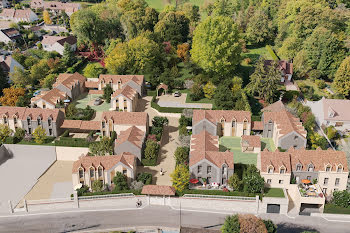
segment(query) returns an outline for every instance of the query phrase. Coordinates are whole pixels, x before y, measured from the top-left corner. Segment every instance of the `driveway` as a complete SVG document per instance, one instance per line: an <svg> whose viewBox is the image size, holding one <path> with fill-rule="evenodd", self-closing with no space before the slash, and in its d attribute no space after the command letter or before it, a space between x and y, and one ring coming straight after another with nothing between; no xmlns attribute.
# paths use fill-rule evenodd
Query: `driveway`
<svg viewBox="0 0 350 233"><path fill-rule="evenodd" d="M10 199L15 207L21 199L28 193L37 182L39 178L56 160L56 156L55 147L49 146L18 145L4 145L13 156L13 157L9 159L0 166L0 183L2 188L0 194L0 212L8 212L8 202Z"/></svg>
<svg viewBox="0 0 350 233"><path fill-rule="evenodd" d="M170 107L189 108L201 108L212 109L212 104L204 103L186 103L187 93L181 93L183 94L179 97L174 97L174 96L170 94L164 95L157 97L158 102L157 102L159 106L164 107Z"/></svg>
<svg viewBox="0 0 350 233"><path fill-rule="evenodd" d="M169 126L165 127L163 136L161 144L161 149L160 154L158 158L158 166L151 166L139 167L138 170L139 173L143 172L147 172L153 174L153 183L159 185L172 185L170 175L175 168L175 162L174 153L176 149L179 145L178 138L178 123L179 117L168 117L169 121ZM150 126L154 116L158 116L158 113L150 106L150 102L152 97L148 96L141 99L138 105L137 111L146 112L149 114ZM163 176L160 175L161 168L165 172Z"/></svg>

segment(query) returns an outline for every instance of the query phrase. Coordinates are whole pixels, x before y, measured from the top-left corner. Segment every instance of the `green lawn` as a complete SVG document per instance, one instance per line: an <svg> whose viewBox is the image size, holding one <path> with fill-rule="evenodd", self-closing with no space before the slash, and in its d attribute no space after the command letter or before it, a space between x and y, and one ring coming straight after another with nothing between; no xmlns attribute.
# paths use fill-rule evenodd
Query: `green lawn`
<svg viewBox="0 0 350 233"><path fill-rule="evenodd" d="M31 141L29 141L23 140L17 143L17 144L30 145L35 145L50 146L55 146L54 141L55 137L47 137L44 142L43 144L39 144L34 141L34 139Z"/></svg>
<svg viewBox="0 0 350 233"><path fill-rule="evenodd" d="M261 138L261 150L264 150L266 148L270 151L274 151L276 150L276 146L275 146L273 141L272 138Z"/></svg>
<svg viewBox="0 0 350 233"><path fill-rule="evenodd" d="M333 204L325 204L324 213L337 214L350 214L350 208L340 207Z"/></svg>
<svg viewBox="0 0 350 233"><path fill-rule="evenodd" d="M251 60L251 65L255 64L258 60L260 56L263 56L267 58L268 59L272 60L272 58L269 53L265 46L261 47L256 47L248 45L247 48L248 52L246 53L244 53L241 55L245 58L250 58Z"/></svg>
<svg viewBox="0 0 350 233"><path fill-rule="evenodd" d="M296 80L297 85L298 84L303 83L308 86L312 86L313 87L315 92L314 93L320 96L327 96L327 93L326 95L325 91L322 90L318 88L318 87L315 83L310 80Z"/></svg>
<svg viewBox="0 0 350 233"><path fill-rule="evenodd" d="M165 0L146 0L146 1L150 7L154 8L158 11L161 12L167 4L168 5L175 5L175 1ZM193 5L202 6L205 1L206 0L189 0L188 2L192 3Z"/></svg>
<svg viewBox="0 0 350 233"><path fill-rule="evenodd" d="M98 97L103 97L100 95L95 95L97 94L88 95L87 93L82 95L72 103L75 103L77 108L82 108L83 110L87 106L89 101L92 100L96 99ZM102 104L97 106L91 105L89 105L90 107L98 112L105 111L109 111L110 107L111 107L110 103L104 102Z"/></svg>
<svg viewBox="0 0 350 233"><path fill-rule="evenodd" d="M234 153L234 163L251 164L257 165L257 154L255 153L246 153L242 152L241 145L241 137L232 137L224 136L219 139L220 149L220 151L224 151L227 149L232 152Z"/></svg>
<svg viewBox="0 0 350 233"><path fill-rule="evenodd" d="M266 188L264 193L264 197L279 197L283 198L285 197L284 194L283 189L279 188Z"/></svg>

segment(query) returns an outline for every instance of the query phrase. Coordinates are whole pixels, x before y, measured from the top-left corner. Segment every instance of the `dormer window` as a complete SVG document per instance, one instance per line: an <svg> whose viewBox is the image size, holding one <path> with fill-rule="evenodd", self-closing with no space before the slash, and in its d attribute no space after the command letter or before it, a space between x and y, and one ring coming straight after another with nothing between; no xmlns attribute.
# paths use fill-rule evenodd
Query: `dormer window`
<svg viewBox="0 0 350 233"><path fill-rule="evenodd" d="M83 168L79 168L79 179L84 178L84 172Z"/></svg>
<svg viewBox="0 0 350 233"><path fill-rule="evenodd" d="M52 122L52 119L50 118L48 118L48 126L51 126Z"/></svg>
<svg viewBox="0 0 350 233"><path fill-rule="evenodd" d="M31 125L31 118L29 117L27 117L27 121L28 125Z"/></svg>
<svg viewBox="0 0 350 233"><path fill-rule="evenodd" d="M326 167L326 172L330 172L331 170L331 166L329 165L327 166Z"/></svg>
<svg viewBox="0 0 350 233"><path fill-rule="evenodd" d="M285 172L285 168L283 166L280 170L280 174L284 174Z"/></svg>
<svg viewBox="0 0 350 233"><path fill-rule="evenodd" d="M4 115L3 120L4 124L7 124L8 122L6 115L5 117Z"/></svg>
<svg viewBox="0 0 350 233"><path fill-rule="evenodd" d="M339 173L343 171L343 169L342 165L339 165L337 169L337 173L338 171Z"/></svg>
<svg viewBox="0 0 350 233"><path fill-rule="evenodd" d="M41 125L41 118L37 118L37 121L38 125Z"/></svg>
<svg viewBox="0 0 350 233"><path fill-rule="evenodd" d="M332 117L331 118L335 116L335 112L330 106L328 109L328 117Z"/></svg>
<svg viewBox="0 0 350 233"><path fill-rule="evenodd" d="M91 167L90 170L90 178L94 178L95 176L95 171L93 167Z"/></svg>
<svg viewBox="0 0 350 233"><path fill-rule="evenodd" d="M301 164L298 164L296 167L296 171L301 171L302 168Z"/></svg>
<svg viewBox="0 0 350 233"><path fill-rule="evenodd" d="M101 166L99 166L98 171L98 177L103 177L103 170Z"/></svg>
<svg viewBox="0 0 350 233"><path fill-rule="evenodd" d="M311 163L308 167L308 171L311 172L315 171L314 170L314 168L312 164Z"/></svg>
<svg viewBox="0 0 350 233"><path fill-rule="evenodd" d="M14 124L17 124L17 118L16 117L12 118L14 119Z"/></svg>
<svg viewBox="0 0 350 233"><path fill-rule="evenodd" d="M106 122L102 121L102 128L105 128L105 123Z"/></svg>
<svg viewBox="0 0 350 233"><path fill-rule="evenodd" d="M269 168L268 166L268 173L273 173L274 169L271 165Z"/></svg>

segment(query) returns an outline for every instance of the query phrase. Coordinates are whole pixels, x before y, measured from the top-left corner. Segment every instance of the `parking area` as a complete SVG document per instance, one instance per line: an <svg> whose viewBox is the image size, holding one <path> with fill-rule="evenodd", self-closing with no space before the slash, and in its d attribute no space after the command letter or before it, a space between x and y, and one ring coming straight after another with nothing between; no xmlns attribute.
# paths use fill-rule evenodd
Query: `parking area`
<svg viewBox="0 0 350 233"><path fill-rule="evenodd" d="M159 106L164 107L170 107L189 108L201 108L212 109L212 104L204 103L186 103L187 93L182 93L181 96L177 97L176 98L173 94L169 94L158 96L157 98L158 102L157 102Z"/></svg>
<svg viewBox="0 0 350 233"><path fill-rule="evenodd" d="M55 147L49 146L18 145L15 144L11 145L4 145L13 157L4 162L0 167L0 183L2 188L0 194L0 212L8 212L8 201L11 200L14 206L35 186L39 178L56 160L56 156Z"/></svg>
<svg viewBox="0 0 350 233"><path fill-rule="evenodd" d="M224 151L228 149L230 151L234 153L234 163L251 164L257 165L257 154L255 153L248 153L242 152L241 141L241 137L234 137L224 136L219 139L220 151Z"/></svg>
<svg viewBox="0 0 350 233"><path fill-rule="evenodd" d="M98 94L91 94L83 93L78 99L73 102L76 103L76 107L79 108L85 109L87 107L85 106L90 106L90 107L98 112L107 111L109 111L110 107L110 103L103 101L102 104L95 106L94 103L95 99L98 98L102 98L102 95Z"/></svg>

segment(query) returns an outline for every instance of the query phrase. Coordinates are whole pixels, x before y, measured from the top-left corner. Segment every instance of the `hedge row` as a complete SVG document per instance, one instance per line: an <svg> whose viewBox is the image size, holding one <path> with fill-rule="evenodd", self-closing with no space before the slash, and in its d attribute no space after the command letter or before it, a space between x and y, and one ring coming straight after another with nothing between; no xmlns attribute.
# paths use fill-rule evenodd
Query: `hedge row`
<svg viewBox="0 0 350 233"><path fill-rule="evenodd" d="M142 165L145 166L155 166L157 165L157 161L158 155L156 158L151 160L143 158L141 160Z"/></svg>
<svg viewBox="0 0 350 233"><path fill-rule="evenodd" d="M278 61L279 60L277 56L273 50L269 45L266 45L266 49L267 49L270 55L273 59L274 61Z"/></svg>
<svg viewBox="0 0 350 233"><path fill-rule="evenodd" d="M174 113L182 113L185 108L180 108L166 107L162 107L160 106L156 103L152 101L151 103L151 107L159 111L159 112Z"/></svg>
<svg viewBox="0 0 350 233"><path fill-rule="evenodd" d="M55 142L55 146L59 146L76 147L89 147L89 146L91 143L87 141L83 138L74 138L64 137L60 137L60 140L56 140Z"/></svg>
<svg viewBox="0 0 350 233"><path fill-rule="evenodd" d="M225 192L221 190L204 190L196 189L193 189L189 190L185 190L182 192L181 193L177 193L178 196L182 196L185 194L194 194L209 195L213 195L230 196L234 196L251 197L255 197L256 195L257 194L253 194L242 192L233 191Z"/></svg>
<svg viewBox="0 0 350 233"><path fill-rule="evenodd" d="M126 190L116 191L112 190L114 191L97 192L90 192L84 193L80 196L87 196L104 195L119 194L128 193L132 193L136 195L141 195L141 190Z"/></svg>

